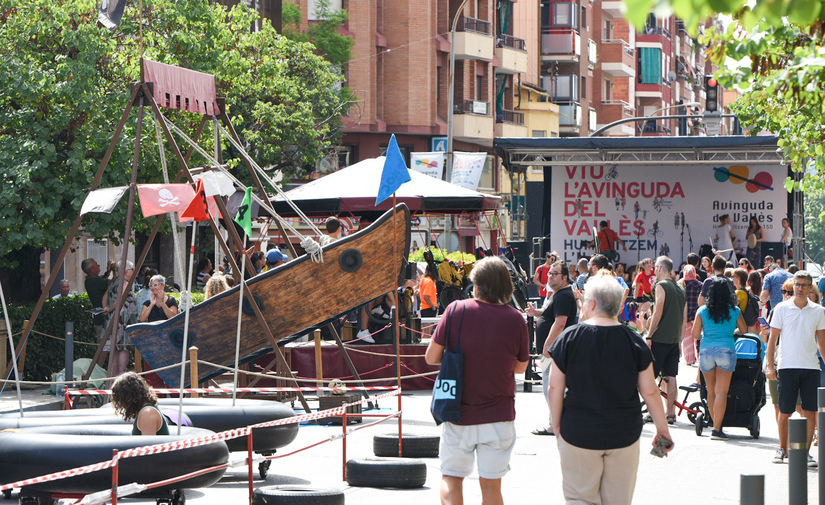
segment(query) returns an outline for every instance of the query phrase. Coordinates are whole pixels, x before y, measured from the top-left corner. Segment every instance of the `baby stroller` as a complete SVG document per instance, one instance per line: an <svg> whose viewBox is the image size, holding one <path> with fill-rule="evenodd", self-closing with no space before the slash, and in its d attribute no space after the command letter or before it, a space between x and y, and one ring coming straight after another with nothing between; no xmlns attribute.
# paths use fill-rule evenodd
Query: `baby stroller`
<svg viewBox="0 0 825 505"><path fill-rule="evenodd" d="M766 404L766 392L765 388L766 380L762 365L764 355L762 342L758 335L747 333L736 338L735 343L737 358L735 370L732 375L729 389L727 406L723 423L723 427L741 427L748 428L751 436L755 439L759 439L760 429L759 411ZM704 428L713 424L712 420L701 411L696 417L695 427L696 435L701 436ZM707 393L704 377L701 378L701 393L702 402L706 403Z"/></svg>

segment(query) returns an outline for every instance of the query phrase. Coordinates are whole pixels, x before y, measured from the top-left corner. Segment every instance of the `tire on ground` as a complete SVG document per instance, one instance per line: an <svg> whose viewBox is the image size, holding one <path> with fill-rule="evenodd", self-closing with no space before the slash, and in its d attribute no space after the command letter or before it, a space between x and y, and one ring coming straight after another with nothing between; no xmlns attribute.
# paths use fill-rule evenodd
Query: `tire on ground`
<svg viewBox="0 0 825 505"><path fill-rule="evenodd" d="M404 458L437 458L439 455L439 450L440 436L413 434L402 434L403 446L402 450ZM398 457L398 438L397 434L387 434L374 436L373 441L373 451L375 456L384 457Z"/></svg>
<svg viewBox="0 0 825 505"><path fill-rule="evenodd" d="M327 489L296 485L283 485L279 486L272 486L262 487L254 490L251 505L345 505L345 500L343 491L334 489Z"/></svg>
<svg viewBox="0 0 825 505"><path fill-rule="evenodd" d="M347 461L346 465L347 481L350 486L357 487L396 488L410 489L423 487L426 481L427 472L426 465L422 460L399 458L376 459L369 458L365 459L355 459Z"/></svg>

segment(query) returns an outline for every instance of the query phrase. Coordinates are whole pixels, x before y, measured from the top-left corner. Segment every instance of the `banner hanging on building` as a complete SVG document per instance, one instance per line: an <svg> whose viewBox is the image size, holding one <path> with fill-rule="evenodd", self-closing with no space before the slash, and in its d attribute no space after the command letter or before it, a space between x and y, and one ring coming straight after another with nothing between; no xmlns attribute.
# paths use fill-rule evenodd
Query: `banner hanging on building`
<svg viewBox="0 0 825 505"><path fill-rule="evenodd" d="M474 191L477 190L481 175L487 155L486 153L475 153L455 152L453 156L453 165L451 178L450 182L457 185Z"/></svg>
<svg viewBox="0 0 825 505"><path fill-rule="evenodd" d="M642 258L666 255L672 258L676 269L689 252L699 252L700 248L714 240L720 216L727 214L736 237L733 245L738 254L746 254L746 234L749 218L753 215L763 227L766 242L778 242L782 234L781 219L786 216L789 196L783 185L788 168L780 165L754 165L700 166L686 164L682 166L655 167L626 165L552 166L552 194L546 203L551 209L551 248L560 251L567 262L594 254L594 246L588 245L601 221L606 221L627 245L628 252L620 251L620 261L630 266Z"/></svg>
<svg viewBox="0 0 825 505"><path fill-rule="evenodd" d="M441 152L413 152L411 155L411 168L416 171L428 175L437 179L441 180L443 176L443 171L445 164L445 153Z"/></svg>

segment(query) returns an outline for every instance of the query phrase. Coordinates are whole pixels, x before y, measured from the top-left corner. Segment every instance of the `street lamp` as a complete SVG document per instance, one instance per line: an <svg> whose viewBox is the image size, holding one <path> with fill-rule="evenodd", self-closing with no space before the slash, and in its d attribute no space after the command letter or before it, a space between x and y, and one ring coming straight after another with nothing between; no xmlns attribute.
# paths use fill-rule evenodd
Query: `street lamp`
<svg viewBox="0 0 825 505"><path fill-rule="evenodd" d="M449 61L449 81L448 104L448 123L446 171L447 179L449 183L451 175L453 156L453 139L454 117L454 97L455 75L455 41L457 24L467 0L463 0L457 10L451 26L451 43Z"/></svg>
<svg viewBox="0 0 825 505"><path fill-rule="evenodd" d="M645 121L660 112L671 108L697 106L701 104L698 102L687 102L689 103L671 105L656 110L646 116L621 119L613 122L598 129L589 135L591 137L596 137L606 130L623 123ZM679 118L683 116L665 116L660 119L668 119Z"/></svg>
<svg viewBox="0 0 825 505"><path fill-rule="evenodd" d="M670 109L674 108L699 106L701 104L698 102L687 102L689 103L677 104L669 105L655 110L649 114L643 117L645 118L651 118L660 112ZM644 132L644 123L641 127ZM684 135L684 132L681 133Z"/></svg>

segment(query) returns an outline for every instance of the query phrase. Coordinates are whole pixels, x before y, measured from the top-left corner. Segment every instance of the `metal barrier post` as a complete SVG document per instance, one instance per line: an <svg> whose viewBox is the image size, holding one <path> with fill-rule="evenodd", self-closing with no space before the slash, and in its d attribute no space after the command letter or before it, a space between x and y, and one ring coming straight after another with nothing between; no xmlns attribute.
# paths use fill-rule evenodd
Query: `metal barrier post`
<svg viewBox="0 0 825 505"><path fill-rule="evenodd" d="M760 475L756 474L752 475L740 474L740 505L764 505L764 475Z"/></svg>
<svg viewBox="0 0 825 505"><path fill-rule="evenodd" d="M800 419L789 419L788 457L789 479L789 505L807 505L807 419L802 418Z"/></svg>
<svg viewBox="0 0 825 505"><path fill-rule="evenodd" d="M70 381L74 379L73 370L73 321L65 321L65 363L64 380ZM66 383L60 390L64 391L70 387Z"/></svg>
<svg viewBox="0 0 825 505"><path fill-rule="evenodd" d="M398 420L398 441L399 457L403 457L403 448L402 425L402 409L401 411L402 403L401 390L399 387L397 396L398 400L398 413L399 411Z"/></svg>
<svg viewBox="0 0 825 505"><path fill-rule="evenodd" d="M112 497L111 501L112 505L117 505L117 497L118 477L119 463L118 450L113 448L113 455L112 478L112 492L111 490Z"/></svg>
<svg viewBox="0 0 825 505"><path fill-rule="evenodd" d="M250 505L252 504L253 492L253 447L252 430L250 429L247 437L248 443L248 480L249 502Z"/></svg>
<svg viewBox="0 0 825 505"><path fill-rule="evenodd" d="M322 354L321 339L321 334L320 330L315 330L314 333L315 359L316 379L318 379L316 383L317 387L322 387L324 384L323 377L324 379L323 370Z"/></svg>
<svg viewBox="0 0 825 505"><path fill-rule="evenodd" d="M342 475L343 477L343 481L346 481L346 474L347 452L347 409L345 409L342 418L342 427L343 431L342 444L342 455L343 459L342 464L343 471Z"/></svg>
<svg viewBox="0 0 825 505"><path fill-rule="evenodd" d="M817 416L818 426L825 426L825 388L821 387L818 390L818 411ZM825 472L820 468L818 468L819 496L819 505L825 505ZM825 443L820 442L818 446L818 460L821 465L825 458Z"/></svg>

